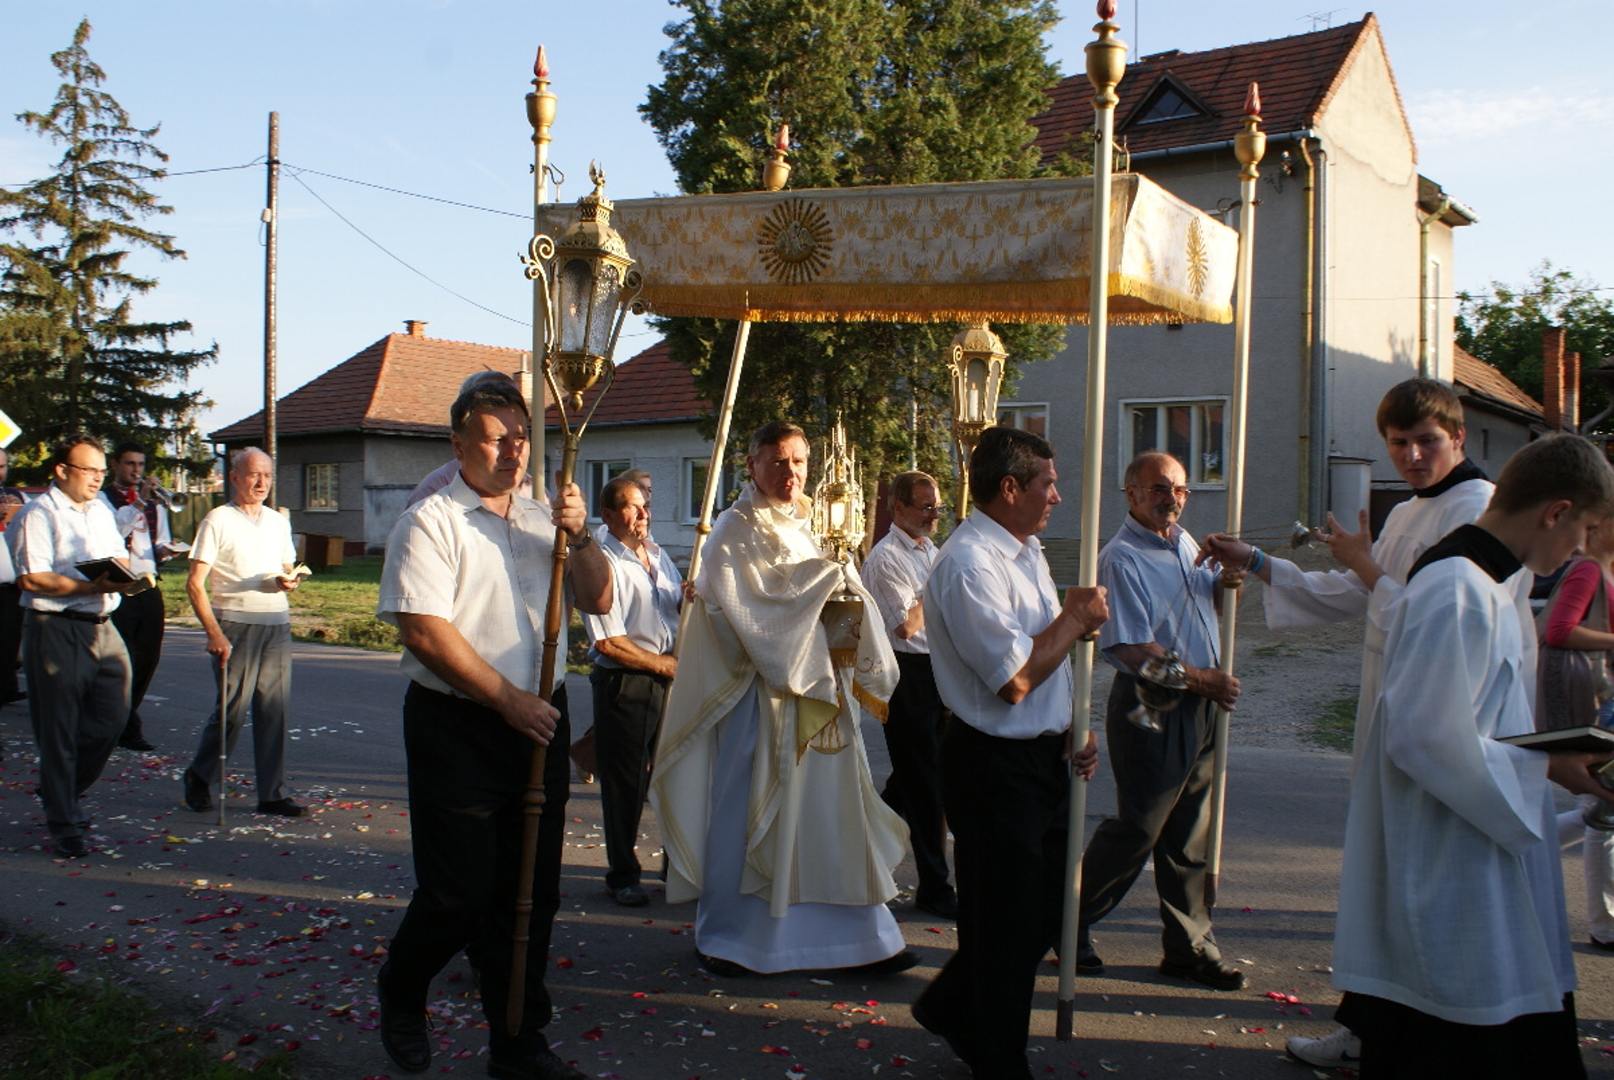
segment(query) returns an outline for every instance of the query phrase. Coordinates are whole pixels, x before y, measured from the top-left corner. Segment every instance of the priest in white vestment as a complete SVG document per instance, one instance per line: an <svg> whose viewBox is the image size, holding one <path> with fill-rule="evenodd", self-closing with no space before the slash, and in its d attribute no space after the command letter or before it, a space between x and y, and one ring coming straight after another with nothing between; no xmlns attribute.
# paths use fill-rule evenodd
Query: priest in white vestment
<svg viewBox="0 0 1614 1080"><path fill-rule="evenodd" d="M872 601L852 567L823 556L811 532L811 504L804 495L809 447L800 427L778 421L753 435L748 461L752 482L717 521L703 551L681 647L678 674L669 691L651 790L668 854L668 902L699 898L695 944L701 963L718 975L858 967L877 974L902 970L916 962L885 903L897 894L892 872L906 852L907 827L880 797L873 783L860 730L860 705L881 716L897 680L896 664ZM843 628L833 641L821 618L830 600L850 591L863 603L841 607Z"/></svg>

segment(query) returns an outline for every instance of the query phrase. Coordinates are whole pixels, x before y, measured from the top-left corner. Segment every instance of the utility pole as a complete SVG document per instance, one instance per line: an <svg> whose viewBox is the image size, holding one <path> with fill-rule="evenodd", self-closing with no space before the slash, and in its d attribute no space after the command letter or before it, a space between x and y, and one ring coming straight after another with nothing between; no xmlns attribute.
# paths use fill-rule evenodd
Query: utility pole
<svg viewBox="0 0 1614 1080"><path fill-rule="evenodd" d="M266 227L264 296L264 449L273 461L275 494L279 494L279 460L277 450L276 338L277 334L277 248L279 158L279 127L278 112L270 112L268 124L267 182L266 205L262 218Z"/></svg>

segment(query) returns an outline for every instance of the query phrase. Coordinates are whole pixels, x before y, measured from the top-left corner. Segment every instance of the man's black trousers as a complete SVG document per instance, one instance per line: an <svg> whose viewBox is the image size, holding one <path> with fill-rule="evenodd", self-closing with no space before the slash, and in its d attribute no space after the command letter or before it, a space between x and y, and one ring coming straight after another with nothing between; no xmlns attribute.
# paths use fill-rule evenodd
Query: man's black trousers
<svg viewBox="0 0 1614 1080"><path fill-rule="evenodd" d="M387 975L389 996L400 1006L424 1007L431 980L456 953L468 946L480 962L482 1007L498 1045L505 1030L524 797L534 743L508 726L495 711L411 682L404 703L404 730L416 890L390 948ZM563 687L554 696L562 714L546 760L545 793L533 883L522 1036L535 1036L551 1019L551 1000L543 979L556 909L569 782L569 731Z"/></svg>
<svg viewBox="0 0 1614 1080"><path fill-rule="evenodd" d="M668 680L646 672L596 667L591 676L596 756L608 861L606 884L612 891L640 883L641 868L635 849L659 731L663 700Z"/></svg>
<svg viewBox="0 0 1614 1080"><path fill-rule="evenodd" d="M900 678L890 700L888 718L883 727L892 769L881 796L908 823L918 876L918 895L921 900L950 894L945 845L946 827L941 778L941 743L946 718L929 655L896 652Z"/></svg>

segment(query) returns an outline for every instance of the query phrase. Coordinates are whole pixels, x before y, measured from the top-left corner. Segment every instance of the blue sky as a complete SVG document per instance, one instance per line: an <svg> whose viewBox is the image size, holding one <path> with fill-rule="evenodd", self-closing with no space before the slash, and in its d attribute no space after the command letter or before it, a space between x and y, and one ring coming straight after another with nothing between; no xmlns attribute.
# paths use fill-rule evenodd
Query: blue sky
<svg viewBox="0 0 1614 1080"><path fill-rule="evenodd" d="M664 0L600 0L579 6L548 0L267 0L253 5L172 0L47 2L7 6L0 72L0 184L40 176L57 152L11 119L16 111L47 108L58 82L48 54L66 45L81 14L95 25L90 52L108 73L106 87L143 127L158 123L173 172L247 164L265 153L267 113L278 109L281 120L280 385L283 394L413 318L429 320L431 336L524 348L531 291L516 260L530 232L530 130L522 109L536 45L547 44L559 107L551 160L567 174L563 200L584 193L589 158L601 160L617 198L672 193L675 184L658 143L635 109L658 78L663 26L679 12ZM1458 5L1386 0L1376 9L1419 147L1420 169L1478 212L1481 224L1459 233L1455 286L1474 290L1494 279L1520 282L1542 257L1614 286L1614 233L1602 204L1604 180L1614 169L1614 84L1606 49L1614 37L1614 5L1607 0L1552 0L1528 5L1477 0ZM202 416L203 430L237 419L262 405L262 167L169 178L160 193L176 212L159 223L190 255L184 262L139 267L160 275L162 286L136 308L141 316L191 319L201 341L217 340L221 359L195 377L217 406ZM1194 0L1119 0L1122 35L1139 53L1199 49L1306 32L1322 0L1221 5ZM1051 54L1064 72L1077 72L1093 20L1091 3L1059 0L1064 22L1050 37ZM383 192L293 169L334 174L507 212L486 213ZM404 262L507 319L460 300L379 251L318 201L315 193ZM625 357L653 340L643 324L629 327L618 356ZM1359 19L1363 8L1334 8L1333 23Z"/></svg>

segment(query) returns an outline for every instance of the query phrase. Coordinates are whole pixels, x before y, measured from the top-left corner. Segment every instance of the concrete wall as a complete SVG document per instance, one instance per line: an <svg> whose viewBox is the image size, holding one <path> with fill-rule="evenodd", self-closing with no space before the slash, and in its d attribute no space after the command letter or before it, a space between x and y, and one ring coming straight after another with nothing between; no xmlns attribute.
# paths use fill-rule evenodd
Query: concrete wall
<svg viewBox="0 0 1614 1080"><path fill-rule="evenodd" d="M364 523L362 537L349 537L363 542L367 551L383 551L391 529L404 510L407 497L419 481L454 456L448 437L425 437L372 435L366 438L363 502Z"/></svg>
<svg viewBox="0 0 1614 1080"><path fill-rule="evenodd" d="M1466 433L1465 452L1467 457L1481 467L1491 479L1495 480L1508 459L1532 439L1528 426L1512 418L1475 406L1472 402L1464 401L1464 418Z"/></svg>

